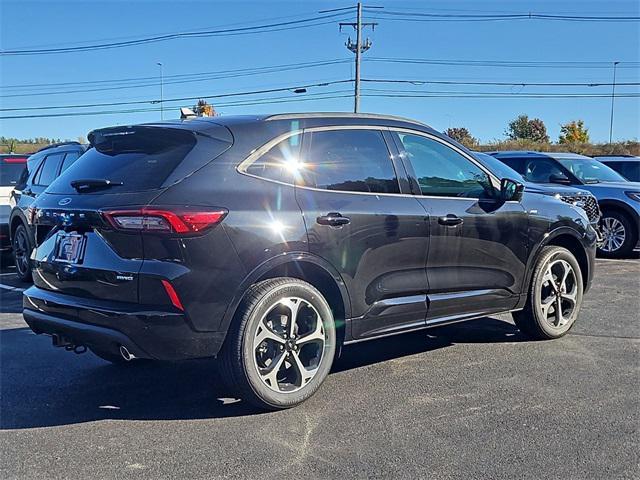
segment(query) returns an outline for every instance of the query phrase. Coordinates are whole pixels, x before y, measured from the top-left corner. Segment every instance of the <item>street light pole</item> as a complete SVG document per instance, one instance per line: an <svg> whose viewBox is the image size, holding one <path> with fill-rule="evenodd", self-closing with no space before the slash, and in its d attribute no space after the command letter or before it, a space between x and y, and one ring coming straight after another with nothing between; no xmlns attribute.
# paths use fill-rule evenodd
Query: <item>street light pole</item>
<svg viewBox="0 0 640 480"><path fill-rule="evenodd" d="M159 62L157 62L157 64L160 68L160 98L161 116L161 120L164 120L163 101L163 63Z"/></svg>
<svg viewBox="0 0 640 480"><path fill-rule="evenodd" d="M612 136L614 116L614 105L615 97L616 75L616 68L619 62L615 61L613 64L613 80L612 87L611 104L610 127L609 140L609 144L613 143L612 142Z"/></svg>

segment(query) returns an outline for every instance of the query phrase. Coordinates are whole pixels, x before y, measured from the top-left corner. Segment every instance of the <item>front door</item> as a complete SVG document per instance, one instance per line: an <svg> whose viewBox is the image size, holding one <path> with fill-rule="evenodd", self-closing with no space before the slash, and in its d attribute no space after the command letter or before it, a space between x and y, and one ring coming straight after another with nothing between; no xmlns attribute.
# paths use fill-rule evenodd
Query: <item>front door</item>
<svg viewBox="0 0 640 480"><path fill-rule="evenodd" d="M429 310L427 316L428 322L436 322L460 316L472 316L512 309L517 303L526 266L528 221L526 212L520 203L500 200L497 194L499 182L462 150L437 137L426 134L399 131L394 133L394 138L402 151L401 155L411 176L420 201L430 218L430 243L427 264Z"/></svg>
<svg viewBox="0 0 640 480"><path fill-rule="evenodd" d="M302 165L300 175L302 185L296 188L296 197L305 217L310 251L327 260L340 272L349 293L352 308L351 335L357 339L425 325L427 282L425 268L429 237L427 215L414 196L401 190L398 176L404 176L404 185L408 185L405 171L399 163L395 164L387 143L393 143L388 134L373 127L333 127L304 130Z"/></svg>

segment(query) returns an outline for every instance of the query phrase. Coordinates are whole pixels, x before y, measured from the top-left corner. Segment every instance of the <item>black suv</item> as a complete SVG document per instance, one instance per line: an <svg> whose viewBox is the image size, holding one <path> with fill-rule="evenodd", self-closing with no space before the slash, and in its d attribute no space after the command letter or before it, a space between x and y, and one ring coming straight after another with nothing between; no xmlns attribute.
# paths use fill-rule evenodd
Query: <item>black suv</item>
<svg viewBox="0 0 640 480"><path fill-rule="evenodd" d="M225 379L238 396L265 408L288 408L310 397L325 379L340 346L409 331L511 311L519 328L535 339L562 337L574 323L593 274L596 234L582 210L545 194L523 193L521 184L497 177L476 160L469 151L426 125L394 117L344 114L283 114L271 116L219 117L100 129L89 134L92 147L36 200L37 248L33 257L34 286L24 292L24 317L34 332L52 335L55 345L80 352L87 348L108 361L123 362L139 359L179 359L219 356Z"/></svg>
<svg viewBox="0 0 640 480"><path fill-rule="evenodd" d="M9 201L11 208L9 223L9 229L17 277L23 281L31 281L31 271L29 267L29 259L34 246L34 242L31 221L32 212L30 208L37 196L45 190L47 186L79 158L89 146L74 142L64 142L50 145L41 149L27 159L27 164L10 195Z"/></svg>

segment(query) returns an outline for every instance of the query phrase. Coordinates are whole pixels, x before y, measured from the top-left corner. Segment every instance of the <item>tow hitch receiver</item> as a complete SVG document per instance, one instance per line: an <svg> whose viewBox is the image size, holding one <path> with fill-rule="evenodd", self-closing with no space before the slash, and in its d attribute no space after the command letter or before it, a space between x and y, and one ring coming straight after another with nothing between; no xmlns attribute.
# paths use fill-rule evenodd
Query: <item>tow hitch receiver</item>
<svg viewBox="0 0 640 480"><path fill-rule="evenodd" d="M54 347L73 347L74 345L73 341L69 338L58 334L53 334L52 337L52 343Z"/></svg>

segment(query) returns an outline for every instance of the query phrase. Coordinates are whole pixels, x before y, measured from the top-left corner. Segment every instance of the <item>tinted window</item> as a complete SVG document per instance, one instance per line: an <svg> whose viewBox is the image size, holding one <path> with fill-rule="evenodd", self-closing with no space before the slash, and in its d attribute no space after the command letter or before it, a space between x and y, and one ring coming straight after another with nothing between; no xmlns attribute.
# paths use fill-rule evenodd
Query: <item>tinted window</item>
<svg viewBox="0 0 640 480"><path fill-rule="evenodd" d="M487 174L472 162L453 149L437 141L417 135L407 134L399 134L405 153L413 168L423 195L438 196L479 198L490 196L492 192L492 187Z"/></svg>
<svg viewBox="0 0 640 480"><path fill-rule="evenodd" d="M61 162L64 156L64 153L56 153L50 155L46 157L38 172L36 176L35 182L36 185L47 186L52 183L55 179Z"/></svg>
<svg viewBox="0 0 640 480"><path fill-rule="evenodd" d="M300 151L301 135L296 134L280 142L274 146L254 162L246 168L246 172L263 178L290 183L293 183L293 173L300 164L299 155Z"/></svg>
<svg viewBox="0 0 640 480"><path fill-rule="evenodd" d="M0 160L0 186L15 186L18 182L18 180L23 172L26 168L26 158L14 158L8 157Z"/></svg>
<svg viewBox="0 0 640 480"><path fill-rule="evenodd" d="M520 173L526 181L537 183L552 183L550 179L551 175L555 175L566 178L567 174L555 160L543 157L537 158L515 158L499 159L504 163Z"/></svg>
<svg viewBox="0 0 640 480"><path fill-rule="evenodd" d="M60 172L60 174L63 172L70 166L78 159L80 155L79 152L71 152L66 154L62 164L62 168Z"/></svg>
<svg viewBox="0 0 640 480"><path fill-rule="evenodd" d="M619 161L617 162L611 162L605 163L610 167L617 171L627 179L636 182L640 182L640 161Z"/></svg>
<svg viewBox="0 0 640 480"><path fill-rule="evenodd" d="M186 129L135 126L96 131L91 135L92 147L82 155L49 188L47 192L71 194L76 192L70 185L70 181L85 179L105 179L117 184L111 187L107 192L114 193L150 190L178 182L218 156L231 145L231 141L227 141L225 136L230 137L225 129L220 128L221 135L220 139L207 135L200 135ZM218 134L213 129L211 135ZM101 190L95 193L105 193Z"/></svg>
<svg viewBox="0 0 640 480"><path fill-rule="evenodd" d="M391 161L388 149L381 132L377 130L362 130L351 129L314 132L305 134L305 155L302 173L306 185L329 190L382 193L399 193L398 181Z"/></svg>

